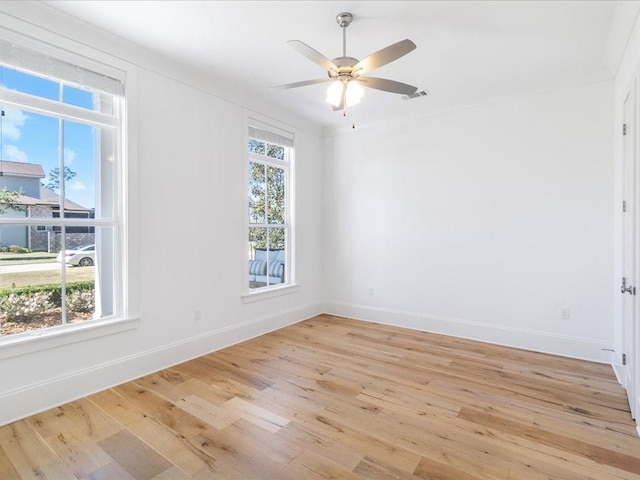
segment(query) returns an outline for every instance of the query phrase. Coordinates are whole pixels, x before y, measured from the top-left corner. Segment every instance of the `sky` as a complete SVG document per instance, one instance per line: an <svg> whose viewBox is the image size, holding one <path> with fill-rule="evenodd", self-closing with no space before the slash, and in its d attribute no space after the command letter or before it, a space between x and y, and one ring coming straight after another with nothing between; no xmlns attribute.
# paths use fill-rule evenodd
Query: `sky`
<svg viewBox="0 0 640 480"><path fill-rule="evenodd" d="M0 149L2 160L41 164L46 176L42 181L46 185L51 170L59 166L59 123L58 119L40 114L2 106L6 116L0 118ZM95 208L95 139L99 129L94 127L64 120L64 164L76 173L75 177L66 183L66 197L84 207ZM0 84L6 88L53 100L60 100L60 86L58 82L48 80L0 66ZM86 91L66 85L62 89L62 102L93 110L93 95Z"/></svg>

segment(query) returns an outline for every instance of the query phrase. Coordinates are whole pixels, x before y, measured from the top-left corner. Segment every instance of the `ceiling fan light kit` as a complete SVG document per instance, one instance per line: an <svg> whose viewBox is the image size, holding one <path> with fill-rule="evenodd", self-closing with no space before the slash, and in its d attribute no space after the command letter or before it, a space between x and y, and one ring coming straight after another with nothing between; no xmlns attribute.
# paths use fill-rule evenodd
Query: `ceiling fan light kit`
<svg viewBox="0 0 640 480"><path fill-rule="evenodd" d="M326 102L336 107L339 107L343 101L343 93L344 95L344 107L350 107L360 103L360 102L364 94L364 89L356 82L344 82L341 80L335 80L330 86L327 91Z"/></svg>
<svg viewBox="0 0 640 480"><path fill-rule="evenodd" d="M343 30L343 49L342 56L331 60L299 40L292 40L286 43L311 60L326 69L328 78L303 81L279 86L274 88L285 89L294 88L322 83L331 82L326 95L325 101L333 106L333 111L342 110L360 103L364 93L363 86L383 91L409 96L415 94L417 87L396 81L380 78L365 76L366 74L403 56L415 49L416 45L410 40L406 39L384 48L360 61L346 55L346 30L353 20L353 15L347 11L337 15L336 20L338 24Z"/></svg>

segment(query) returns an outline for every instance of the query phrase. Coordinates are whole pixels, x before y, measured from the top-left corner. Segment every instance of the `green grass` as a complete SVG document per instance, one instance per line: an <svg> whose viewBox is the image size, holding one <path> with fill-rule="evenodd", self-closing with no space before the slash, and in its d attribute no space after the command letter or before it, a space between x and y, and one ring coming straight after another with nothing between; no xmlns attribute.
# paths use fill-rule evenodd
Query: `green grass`
<svg viewBox="0 0 640 480"><path fill-rule="evenodd" d="M9 265L31 264L44 263L50 263L55 261L57 255L56 253L38 252L21 254L13 253L0 253L0 266Z"/></svg>
<svg viewBox="0 0 640 480"><path fill-rule="evenodd" d="M40 270L42 271L29 272L3 273L0 277L0 289L16 287L33 286L47 284L61 284L61 275L60 270ZM95 279L95 267L67 267L66 272L67 283L83 281L91 281Z"/></svg>

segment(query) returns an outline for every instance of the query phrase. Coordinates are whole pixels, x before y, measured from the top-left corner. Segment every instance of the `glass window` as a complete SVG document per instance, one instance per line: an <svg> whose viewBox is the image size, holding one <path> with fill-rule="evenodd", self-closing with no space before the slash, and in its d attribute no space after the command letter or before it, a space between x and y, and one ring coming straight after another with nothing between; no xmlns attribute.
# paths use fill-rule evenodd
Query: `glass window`
<svg viewBox="0 0 640 480"><path fill-rule="evenodd" d="M4 336L103 319L124 316L122 285L124 228L119 212L123 210L119 177L122 167L119 145L123 144L120 118L124 100L119 82L96 73L17 47L16 54L7 53L7 44L0 39L0 44L6 47L0 54L0 213L0 265L6 266L0 278L0 347ZM88 84L72 84L76 73L87 79ZM71 121L68 116L69 106L76 107ZM10 63L21 58L20 67Z"/></svg>
<svg viewBox="0 0 640 480"><path fill-rule="evenodd" d="M253 291L288 284L292 282L291 255L290 183L290 166L293 146L291 140L283 137L279 143L278 135L252 127L249 131L248 154L248 271L248 288Z"/></svg>

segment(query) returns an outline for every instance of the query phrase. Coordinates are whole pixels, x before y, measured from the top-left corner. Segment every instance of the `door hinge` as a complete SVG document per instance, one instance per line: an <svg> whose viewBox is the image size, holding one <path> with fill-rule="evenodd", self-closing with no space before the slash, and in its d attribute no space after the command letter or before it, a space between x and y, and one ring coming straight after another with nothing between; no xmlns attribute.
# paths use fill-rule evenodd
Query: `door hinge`
<svg viewBox="0 0 640 480"><path fill-rule="evenodd" d="M627 355L623 353L622 356L622 365L626 365L627 361L626 356Z"/></svg>
<svg viewBox="0 0 640 480"><path fill-rule="evenodd" d="M627 212L626 211L626 201L621 202L623 203L622 208L623 213Z"/></svg>
<svg viewBox="0 0 640 480"><path fill-rule="evenodd" d="M623 136L625 136L627 131L627 124L625 124L627 123L623 124Z"/></svg>

